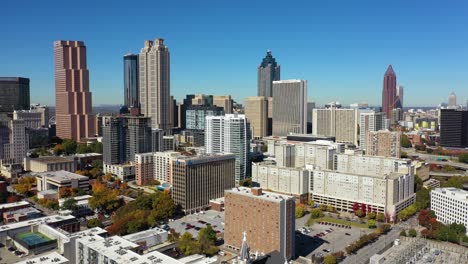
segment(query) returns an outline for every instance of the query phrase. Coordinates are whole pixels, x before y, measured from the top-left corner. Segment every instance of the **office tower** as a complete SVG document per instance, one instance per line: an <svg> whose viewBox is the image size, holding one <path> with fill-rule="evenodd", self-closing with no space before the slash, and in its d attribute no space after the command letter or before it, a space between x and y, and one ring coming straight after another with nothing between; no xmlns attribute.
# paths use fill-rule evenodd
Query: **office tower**
<svg viewBox="0 0 468 264"><path fill-rule="evenodd" d="M396 93L397 100L396 107L399 108L403 109L404 103L404 86L400 85L399 84L396 90L397 94Z"/></svg>
<svg viewBox="0 0 468 264"><path fill-rule="evenodd" d="M396 108L392 109L392 115L390 119L391 120L391 124L398 124L399 122L399 121L403 120L403 110L400 108Z"/></svg>
<svg viewBox="0 0 468 264"><path fill-rule="evenodd" d="M135 161L135 154L139 153L152 152L152 138L151 119L145 117L123 116L104 116L102 125L103 137L103 154L104 172L106 172L110 165L127 163Z"/></svg>
<svg viewBox="0 0 468 264"><path fill-rule="evenodd" d="M163 152L154 152L135 154L135 161L136 185L145 185L149 184L153 180L157 180L162 183L172 183L172 161L181 155L181 153L172 151L167 151Z"/></svg>
<svg viewBox="0 0 468 264"><path fill-rule="evenodd" d="M209 205L210 200L220 198L224 196L224 190L235 187L234 169L236 156L232 154L216 154L214 155L192 156L181 156L172 161L172 196L175 203L181 206L185 213L191 213L206 209Z"/></svg>
<svg viewBox="0 0 468 264"><path fill-rule="evenodd" d="M183 100L183 104L179 104L179 127L181 130L185 130L186 120L186 111L187 107L192 105L192 101L195 97L196 96L192 94L188 94Z"/></svg>
<svg viewBox="0 0 468 264"><path fill-rule="evenodd" d="M29 143L26 132L24 120L14 120L4 119L0 121L0 157L1 165L18 164L22 163L23 159L26 155L29 148Z"/></svg>
<svg viewBox="0 0 468 264"><path fill-rule="evenodd" d="M387 117L391 117L392 115L392 111L395 107L396 97L396 84L397 82L395 73L393 70L392 65L389 65L386 72L385 73L383 83L382 104L382 111L385 112Z"/></svg>
<svg viewBox="0 0 468 264"><path fill-rule="evenodd" d="M212 106L213 104L213 95L197 94L196 96L195 94L191 100L191 105L201 105Z"/></svg>
<svg viewBox="0 0 468 264"><path fill-rule="evenodd" d="M285 136L291 133L306 133L307 129L307 81L303 80L285 80L281 81L273 81L273 135L278 136Z"/></svg>
<svg viewBox="0 0 468 264"><path fill-rule="evenodd" d="M273 125L273 97L267 97L268 99L268 120L267 131L267 135L270 136L272 135Z"/></svg>
<svg viewBox="0 0 468 264"><path fill-rule="evenodd" d="M372 110L364 110L359 112L359 129L360 133L359 142L360 149L365 150L366 148L366 142L367 134L372 131L376 131L381 130L385 128L385 123L386 116L384 112L376 112Z"/></svg>
<svg viewBox="0 0 468 264"><path fill-rule="evenodd" d="M262 63L258 67L258 86L257 84L258 91L257 95L259 96L272 97L274 93L273 90L273 81L277 81L280 80L280 65L278 65L275 59L272 55L270 50L268 50L265 58L263 58Z"/></svg>
<svg viewBox="0 0 468 264"><path fill-rule="evenodd" d="M288 260L294 257L295 243L295 199L291 196L263 191L261 188L253 188L240 187L225 191L225 230L224 234L225 244L228 248L239 250L242 243L243 233L245 232L248 238L251 252L257 252L267 254L274 251L278 251L282 257Z"/></svg>
<svg viewBox="0 0 468 264"><path fill-rule="evenodd" d="M31 111L33 112L37 112L41 113L41 126L44 127L48 128L49 126L50 112L48 107L44 105L36 104L32 104L30 107Z"/></svg>
<svg viewBox="0 0 468 264"><path fill-rule="evenodd" d="M251 125L252 133L252 138L260 138L268 136L268 101L267 97L261 96L255 97L247 97L245 101L245 116L249 121Z"/></svg>
<svg viewBox="0 0 468 264"><path fill-rule="evenodd" d="M224 96L225 95L217 96L219 95L215 95L213 96L212 97L213 103L212 103L214 106L223 107L226 114L232 114L233 112L233 100L230 95Z"/></svg>
<svg viewBox="0 0 468 264"><path fill-rule="evenodd" d="M171 117L172 123L174 128L179 128L179 108L177 102L177 101L172 95L171 98Z"/></svg>
<svg viewBox="0 0 468 264"><path fill-rule="evenodd" d="M191 105L186 108L186 123L185 128L186 128L185 132L187 136L193 137L192 146L203 146L205 142L205 121L207 116L217 116L224 115L224 107L201 105Z"/></svg>
<svg viewBox="0 0 468 264"><path fill-rule="evenodd" d="M457 98L455 93L453 92L449 95L448 100L448 106L451 107L456 107L457 105Z"/></svg>
<svg viewBox="0 0 468 264"><path fill-rule="evenodd" d="M430 209L436 214L437 220L447 225L455 223L463 224L468 230L468 192L462 189L452 188L437 188L430 191Z"/></svg>
<svg viewBox="0 0 468 264"><path fill-rule="evenodd" d="M138 55L129 53L124 56L124 104L129 108L130 112L134 115L138 115L140 106L139 83L139 62Z"/></svg>
<svg viewBox="0 0 468 264"><path fill-rule="evenodd" d="M369 131L367 135L367 140L365 151L366 151L366 155L400 158L401 152L401 146L400 139L401 135L400 132L395 131L393 132L386 130L382 130L378 131Z"/></svg>
<svg viewBox="0 0 468 264"><path fill-rule="evenodd" d="M12 112L15 110L29 110L30 104L30 81L28 78L16 77L0 77L0 112Z"/></svg>
<svg viewBox="0 0 468 264"><path fill-rule="evenodd" d="M224 116L207 116L205 126L205 146L207 154L220 153L231 153L236 155L235 170L235 181L239 185L239 181L248 177L249 166L248 162L249 158L250 141L251 137L250 132L250 124L244 115L232 114L227 114Z"/></svg>
<svg viewBox="0 0 468 264"><path fill-rule="evenodd" d="M312 114L313 110L315 107L315 102L308 102L307 105L307 134L311 134L312 132Z"/></svg>
<svg viewBox="0 0 468 264"><path fill-rule="evenodd" d="M172 132L172 121L170 118L170 56L168 47L164 45L164 40L159 38L154 41L145 41L145 46L141 50L139 57L140 97L140 101L141 113L146 117L151 117L152 128L156 128L164 130L165 134L170 135Z"/></svg>
<svg viewBox="0 0 468 264"><path fill-rule="evenodd" d="M36 112L32 110L22 110L16 111L16 109L13 113L13 120L23 120L26 128L31 128L35 129L43 127L42 126L42 115L40 112Z"/></svg>
<svg viewBox="0 0 468 264"><path fill-rule="evenodd" d="M86 47L82 41L61 41L54 41L55 63L56 108L56 135L61 138L68 138L79 142L83 138L93 137L95 135L94 122L94 116L92 113L92 95L89 89L89 73L87 68Z"/></svg>
<svg viewBox="0 0 468 264"><path fill-rule="evenodd" d="M440 146L447 147L464 148L468 147L468 110L442 109L440 111Z"/></svg>
<svg viewBox="0 0 468 264"><path fill-rule="evenodd" d="M312 118L313 127L312 128L312 134L316 136L320 136L335 137L336 142L358 145L358 113L357 109L341 109L337 107L340 105L333 104L328 107L330 108L320 109L313 109Z"/></svg>

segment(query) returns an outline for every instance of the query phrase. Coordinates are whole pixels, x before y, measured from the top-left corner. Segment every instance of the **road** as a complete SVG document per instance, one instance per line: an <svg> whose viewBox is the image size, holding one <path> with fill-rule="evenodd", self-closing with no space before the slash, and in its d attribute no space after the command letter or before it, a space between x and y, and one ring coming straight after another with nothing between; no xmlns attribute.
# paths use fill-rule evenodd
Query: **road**
<svg viewBox="0 0 468 264"><path fill-rule="evenodd" d="M449 156L443 156L448 158L450 160L446 161L442 161L436 160L442 155L436 155L416 152L413 148L402 148L402 151L406 152L409 156L416 156L426 161L427 163L439 165L449 165L458 168L466 170L468 170L468 164L462 163L455 161Z"/></svg>

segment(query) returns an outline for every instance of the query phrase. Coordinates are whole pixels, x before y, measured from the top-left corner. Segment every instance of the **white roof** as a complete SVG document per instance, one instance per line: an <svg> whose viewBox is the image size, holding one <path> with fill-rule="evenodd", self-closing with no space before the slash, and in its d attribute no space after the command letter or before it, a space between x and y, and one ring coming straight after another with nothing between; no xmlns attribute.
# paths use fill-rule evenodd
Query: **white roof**
<svg viewBox="0 0 468 264"><path fill-rule="evenodd" d="M256 189L255 188L241 187L236 187L226 191L227 192L243 195L248 196L253 198L262 199L275 202L279 202L285 200L294 199L294 197L286 195L276 193L268 192L262 190L262 195L257 196L252 194L252 189Z"/></svg>
<svg viewBox="0 0 468 264"><path fill-rule="evenodd" d="M67 181L69 181L73 179L84 180L88 180L88 177L74 173L62 170L60 171L53 171L37 173L34 173L35 176L40 177L46 177L49 179L58 181L62 182Z"/></svg>
<svg viewBox="0 0 468 264"><path fill-rule="evenodd" d="M459 200L463 200L466 202L468 202L468 191L467 191L460 189L454 188L450 187L452 188L437 188L433 190L432 191L432 192L436 192L442 194L446 195L444 196L449 196L455 199Z"/></svg>
<svg viewBox="0 0 468 264"><path fill-rule="evenodd" d="M53 216L48 216L31 220L18 222L1 226L0 227L0 232L3 232L34 225L45 224L55 223L56 222L70 219L74 219L76 217L69 215L65 216L55 215L51 215Z"/></svg>
<svg viewBox="0 0 468 264"><path fill-rule="evenodd" d="M0 210L9 209L7 208L12 208L20 206L30 205L29 204L27 201L18 201L20 202L16 202L10 203L0 204Z"/></svg>
<svg viewBox="0 0 468 264"><path fill-rule="evenodd" d="M17 262L17 264L62 264L69 263L69 260L58 253L57 252L54 252L50 253L33 258Z"/></svg>

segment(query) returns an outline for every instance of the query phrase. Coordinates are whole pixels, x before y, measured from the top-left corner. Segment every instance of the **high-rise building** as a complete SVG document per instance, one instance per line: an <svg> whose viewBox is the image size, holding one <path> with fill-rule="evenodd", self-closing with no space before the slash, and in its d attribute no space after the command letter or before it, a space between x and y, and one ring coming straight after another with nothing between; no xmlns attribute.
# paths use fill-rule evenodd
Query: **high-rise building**
<svg viewBox="0 0 468 264"><path fill-rule="evenodd" d="M393 109L392 110L392 114L390 118L390 123L393 124L398 124L399 121L403 120L403 112L402 108L395 108Z"/></svg>
<svg viewBox="0 0 468 264"><path fill-rule="evenodd" d="M275 59L272 55L270 50L268 50L265 58L263 58L262 63L258 67L258 91L257 95L259 96L272 97L274 93L273 90L273 81L277 81L280 80L280 65L278 65Z"/></svg>
<svg viewBox="0 0 468 264"><path fill-rule="evenodd" d="M205 126L206 116L217 116L224 115L224 108L216 106L196 105L191 105L186 108L186 123L185 127L186 129L185 134L193 137L193 143L192 141L193 146L203 146L205 142Z"/></svg>
<svg viewBox="0 0 468 264"><path fill-rule="evenodd" d="M126 54L124 57L124 103L130 110L130 112L135 111L131 109L136 109L138 115L140 105L139 84L139 64L138 55L134 54Z"/></svg>
<svg viewBox="0 0 468 264"><path fill-rule="evenodd" d="M30 104L30 81L28 78L14 77L0 77L0 112L12 112L15 110L29 110Z"/></svg>
<svg viewBox="0 0 468 264"><path fill-rule="evenodd" d="M83 138L93 137L95 135L94 122L94 116L92 113L92 95L89 89L89 73L87 68L86 47L83 41L61 41L54 41L55 63L56 110L56 135L61 138L68 138L79 142Z"/></svg>
<svg viewBox="0 0 468 264"><path fill-rule="evenodd" d="M370 110L368 111L360 111L359 116L360 122L359 120L360 141L359 143L360 149L365 150L366 148L366 142L367 134L372 131L376 131L384 129L385 127L386 121L385 123L386 116L384 112L377 112Z"/></svg>
<svg viewBox="0 0 468 264"><path fill-rule="evenodd" d="M307 134L311 134L312 132L312 115L313 109L317 108L316 107L316 103L314 102L308 102L307 105Z"/></svg>
<svg viewBox="0 0 468 264"><path fill-rule="evenodd" d="M313 109L312 116L312 121L313 125L312 130L312 134L316 136L320 136L335 137L336 142L353 144L357 146L358 144L358 109L342 109L338 107L340 105L332 104L328 108L322 109Z"/></svg>
<svg viewBox="0 0 468 264"><path fill-rule="evenodd" d="M31 107L31 111L33 112L37 112L41 113L41 126L44 127L48 128L49 126L49 122L50 116L49 112L49 107L48 107L44 105L36 104L32 104Z"/></svg>
<svg viewBox="0 0 468 264"><path fill-rule="evenodd" d="M382 105L382 111L386 113L387 118L391 117L392 115L392 111L395 107L397 93L396 90L397 80L396 75L392 67L392 65L389 65L385 73L383 82Z"/></svg>
<svg viewBox="0 0 468 264"><path fill-rule="evenodd" d="M457 105L457 98L455 93L453 92L449 95L448 100L448 106L451 107L456 107Z"/></svg>
<svg viewBox="0 0 468 264"><path fill-rule="evenodd" d="M267 97L261 96L255 97L247 97L245 101L245 116L249 121L251 125L252 133L253 138L260 138L268 136L268 101Z"/></svg>
<svg viewBox="0 0 468 264"><path fill-rule="evenodd" d="M225 230L224 234L225 246L240 251L243 239L244 232L248 238L251 251L266 254L274 251L278 251L282 257L288 260L294 257L295 243L295 199L291 196L263 191L261 188L253 188L240 187L225 191Z"/></svg>
<svg viewBox="0 0 468 264"><path fill-rule="evenodd" d="M397 95L397 100L396 107L399 108L403 109L404 103L404 86L400 85L398 85L396 92L397 92L396 97Z"/></svg>
<svg viewBox="0 0 468 264"><path fill-rule="evenodd" d="M468 230L468 192L462 189L452 188L437 188L430 191L430 209L436 214L437 220L447 225L454 223L463 224Z"/></svg>
<svg viewBox="0 0 468 264"><path fill-rule="evenodd" d="M440 112L440 145L445 147L449 147L464 148L468 147L468 110L442 109Z"/></svg>
<svg viewBox="0 0 468 264"><path fill-rule="evenodd" d="M104 171L106 172L106 167L111 165L132 162L135 160L135 154L139 153L152 152L152 132L150 118L129 116L104 116L102 125L103 135L103 159Z"/></svg>
<svg viewBox="0 0 468 264"><path fill-rule="evenodd" d="M389 157L400 158L401 152L401 145L400 140L401 134L397 131L379 130L381 131L369 131L367 135L367 140L365 151L366 151L366 155L377 156Z"/></svg>
<svg viewBox="0 0 468 264"><path fill-rule="evenodd" d="M250 124L245 117L245 115L231 114L227 114L224 116L207 116L205 126L205 146L207 154L222 153L231 153L236 155L235 170L235 179L237 184L248 176L249 169L248 167L250 143L251 136L250 133Z"/></svg>
<svg viewBox="0 0 468 264"><path fill-rule="evenodd" d="M414 166L409 159L404 159L387 157L363 155L356 155L344 153L339 154L334 154L334 170L338 172L349 173L360 175L375 176L377 175L380 176L388 175L392 173L400 173L405 174L414 175Z"/></svg>
<svg viewBox="0 0 468 264"><path fill-rule="evenodd" d="M232 154L216 154L214 155L190 156L180 156L172 161L172 181L173 187L172 192L172 196L175 203L181 206L186 213L190 213L203 210L209 206L210 200L220 198L224 196L224 190L235 187L234 173L235 161L236 157Z"/></svg>
<svg viewBox="0 0 468 264"><path fill-rule="evenodd" d="M29 148L29 143L26 132L24 120L11 120L5 119L0 121L0 157L1 165L18 164L22 163L25 156Z"/></svg>
<svg viewBox="0 0 468 264"><path fill-rule="evenodd" d="M278 136L285 136L291 133L306 133L307 129L307 81L303 80L284 80L280 81L273 81L273 135Z"/></svg>
<svg viewBox="0 0 468 264"><path fill-rule="evenodd" d="M172 151L166 151L164 152L151 152L147 153L135 154L135 161L136 183L138 185L144 185L149 184L153 180L157 180L163 183L172 183L172 161L181 155L181 153Z"/></svg>
<svg viewBox="0 0 468 264"><path fill-rule="evenodd" d="M173 125L170 116L170 56L168 47L164 43L163 39L158 38L154 42L149 40L145 41L145 45L141 50L139 57L139 71L140 101L141 113L146 117L151 117L152 128L162 129L167 134L171 134Z"/></svg>
<svg viewBox="0 0 468 264"><path fill-rule="evenodd" d="M215 95L213 96L212 97L213 103L212 103L214 106L223 107L226 114L232 114L233 112L233 100L230 95Z"/></svg>
<svg viewBox="0 0 468 264"><path fill-rule="evenodd" d="M41 128L42 126L42 113L38 112L36 112L33 110L24 110L16 111L16 109L13 113L13 120L23 120L25 123L25 127L34 129Z"/></svg>

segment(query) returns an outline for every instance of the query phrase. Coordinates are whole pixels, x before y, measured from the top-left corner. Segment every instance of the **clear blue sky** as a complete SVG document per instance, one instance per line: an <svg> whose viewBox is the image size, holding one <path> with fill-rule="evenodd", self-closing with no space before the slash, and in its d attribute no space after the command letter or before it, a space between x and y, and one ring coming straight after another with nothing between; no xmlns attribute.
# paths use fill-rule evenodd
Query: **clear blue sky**
<svg viewBox="0 0 468 264"><path fill-rule="evenodd" d="M300 78L309 80L309 97L321 104L336 100L345 104L365 101L373 105L380 105L383 74L389 64L393 64L399 83L405 86L405 105L426 106L446 101L450 92L456 92L459 103L468 100L468 2L463 0L451 1L410 1L406 0L380 1L315 0L311 1L229 1L225 0L115 1L58 1L16 0L1 2L0 29L0 76L22 76L31 78L31 101L54 105L53 40L84 40L88 49L88 65L94 105L123 103L122 56L128 52L139 53L145 39L164 38L171 51L171 93L179 99L188 93L232 94L237 101L243 102L245 97L256 95L257 67L268 48L282 66L281 79Z"/></svg>

